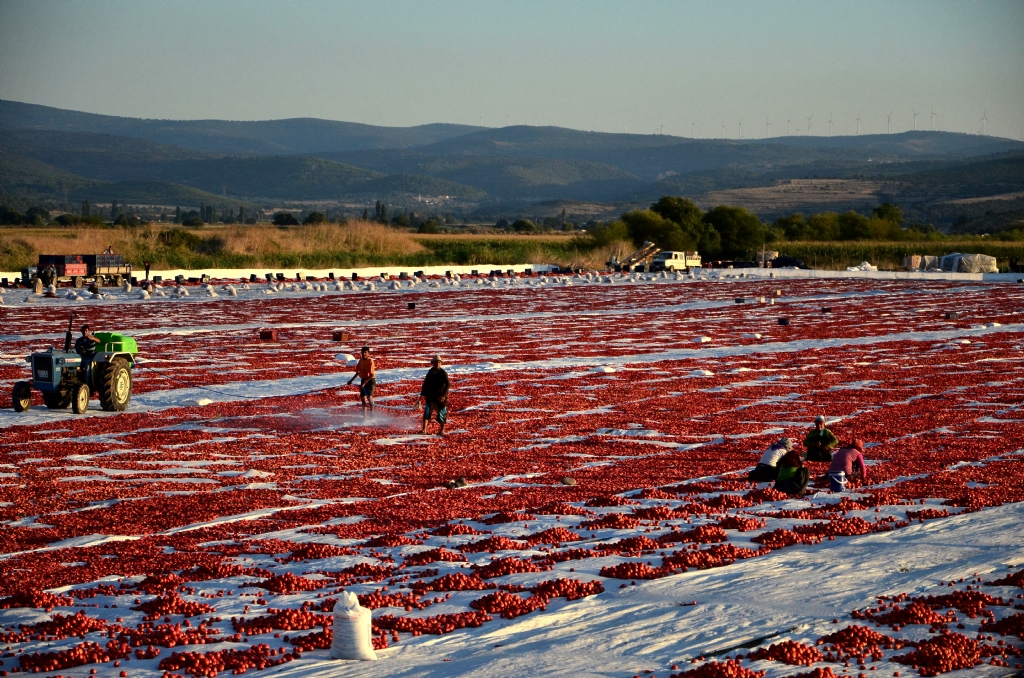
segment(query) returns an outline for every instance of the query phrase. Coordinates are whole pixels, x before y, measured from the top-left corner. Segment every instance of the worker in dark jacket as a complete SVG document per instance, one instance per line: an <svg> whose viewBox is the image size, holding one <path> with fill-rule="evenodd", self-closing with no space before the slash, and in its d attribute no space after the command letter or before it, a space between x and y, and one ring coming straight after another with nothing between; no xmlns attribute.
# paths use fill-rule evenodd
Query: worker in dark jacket
<svg viewBox="0 0 1024 678"><path fill-rule="evenodd" d="M420 434L425 434L432 415L436 415L439 426L438 435L443 436L447 420L447 403L450 386L450 382L447 372L441 367L442 361L440 355L435 355L431 361L432 366L425 377L417 403L424 402L423 426Z"/></svg>
<svg viewBox="0 0 1024 678"><path fill-rule="evenodd" d="M81 357L82 382L91 386L91 367L100 341L92 334L89 325L82 325L81 330L82 335L75 341L75 350Z"/></svg>
<svg viewBox="0 0 1024 678"><path fill-rule="evenodd" d="M806 461L821 461L830 462L832 458L832 450L840 444L838 439L825 425L825 417L819 414L815 419L815 428L810 431L805 438L804 443L807 450Z"/></svg>

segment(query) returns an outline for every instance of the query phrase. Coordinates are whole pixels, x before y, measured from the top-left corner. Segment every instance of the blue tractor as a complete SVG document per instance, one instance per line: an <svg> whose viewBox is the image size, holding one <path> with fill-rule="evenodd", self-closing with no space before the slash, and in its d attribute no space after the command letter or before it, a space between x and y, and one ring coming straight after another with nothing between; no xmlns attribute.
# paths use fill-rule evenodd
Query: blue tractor
<svg viewBox="0 0 1024 678"><path fill-rule="evenodd" d="M103 411L124 411L130 402L132 389L132 370L138 349L136 340L117 333L99 332L94 335L99 342L92 364L83 365L83 357L72 350L72 315L65 338L64 351L50 347L45 351L32 354L26 359L31 365L32 381L19 381L13 387L13 405L15 412L27 411L31 404L31 391L33 387L41 393L46 406L51 409L65 409L70 406L74 412L80 414L85 412L93 393L97 392Z"/></svg>

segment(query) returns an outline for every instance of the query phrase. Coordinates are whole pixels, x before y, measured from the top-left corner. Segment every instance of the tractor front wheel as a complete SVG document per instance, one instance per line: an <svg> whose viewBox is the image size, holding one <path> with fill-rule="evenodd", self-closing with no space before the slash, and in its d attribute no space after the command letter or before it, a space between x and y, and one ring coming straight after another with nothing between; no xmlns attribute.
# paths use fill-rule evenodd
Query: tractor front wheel
<svg viewBox="0 0 1024 678"><path fill-rule="evenodd" d="M106 411L124 411L130 402L132 386L132 377L127 361L122 358L116 358L104 366L100 373L97 385L102 408Z"/></svg>
<svg viewBox="0 0 1024 678"><path fill-rule="evenodd" d="M31 403L31 388L29 382L21 381L15 383L12 394L13 408L16 412L23 412L29 410Z"/></svg>
<svg viewBox="0 0 1024 678"><path fill-rule="evenodd" d="M72 399L72 393L66 390L59 390L61 391L42 392L43 400L47 408L52 409L66 409L71 405Z"/></svg>
<svg viewBox="0 0 1024 678"><path fill-rule="evenodd" d="M75 414L84 414L88 408L90 396L90 389L86 384L80 383L72 389L72 409Z"/></svg>

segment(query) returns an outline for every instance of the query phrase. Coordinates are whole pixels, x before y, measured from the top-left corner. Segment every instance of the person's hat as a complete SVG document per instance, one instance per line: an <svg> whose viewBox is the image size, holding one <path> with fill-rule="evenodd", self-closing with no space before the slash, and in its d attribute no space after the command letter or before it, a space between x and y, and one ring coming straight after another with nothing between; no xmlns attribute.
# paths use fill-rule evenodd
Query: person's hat
<svg viewBox="0 0 1024 678"><path fill-rule="evenodd" d="M825 423L825 417L822 415L818 415L814 420L816 424L819 423Z"/></svg>
<svg viewBox="0 0 1024 678"><path fill-rule="evenodd" d="M434 355L431 360L431 363L434 364L438 365L442 364L442 359L440 355Z"/></svg>
<svg viewBox="0 0 1024 678"><path fill-rule="evenodd" d="M370 350L371 350L369 346L363 346L361 350L361 352L370 352Z"/></svg>
<svg viewBox="0 0 1024 678"><path fill-rule="evenodd" d="M855 439L852 446L862 452L864 451L864 445L863 441L859 439Z"/></svg>

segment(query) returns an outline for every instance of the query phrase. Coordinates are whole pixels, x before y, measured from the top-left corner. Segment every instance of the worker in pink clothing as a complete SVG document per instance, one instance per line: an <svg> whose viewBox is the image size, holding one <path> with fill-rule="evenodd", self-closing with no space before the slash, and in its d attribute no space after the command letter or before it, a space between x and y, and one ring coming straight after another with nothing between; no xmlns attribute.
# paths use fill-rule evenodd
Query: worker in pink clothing
<svg viewBox="0 0 1024 678"><path fill-rule="evenodd" d="M833 455L828 472L831 490L835 492L844 491L849 478L858 478L866 480L867 476L866 464L863 455L864 446L862 440L856 439L852 446L839 449Z"/></svg>

